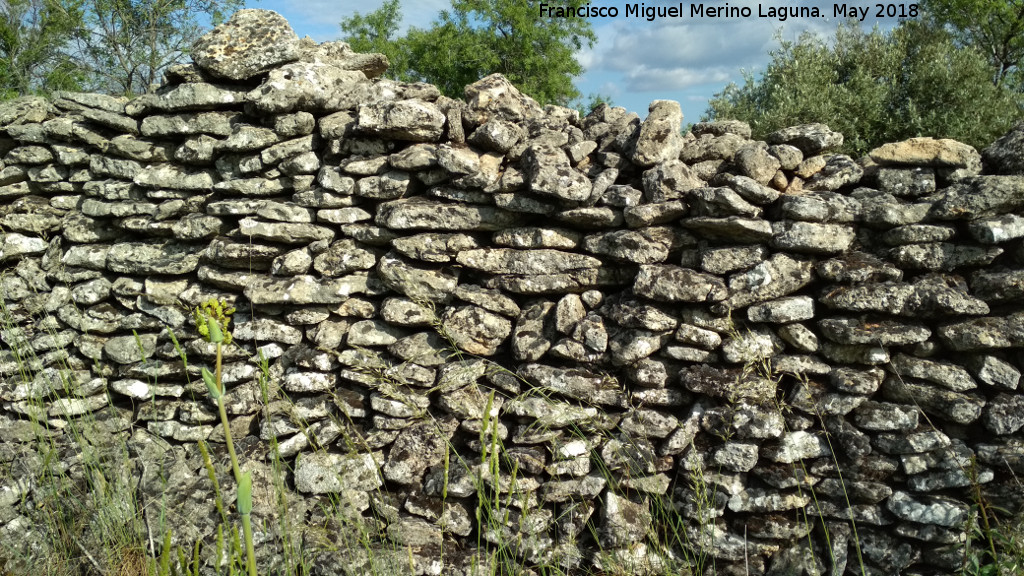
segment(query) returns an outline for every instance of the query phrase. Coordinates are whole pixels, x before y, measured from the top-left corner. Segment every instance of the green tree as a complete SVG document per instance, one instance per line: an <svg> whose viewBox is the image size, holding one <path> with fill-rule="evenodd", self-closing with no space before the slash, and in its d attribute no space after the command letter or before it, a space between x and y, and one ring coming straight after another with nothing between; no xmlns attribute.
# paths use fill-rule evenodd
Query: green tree
<svg viewBox="0 0 1024 576"><path fill-rule="evenodd" d="M83 20L81 8L77 3L54 0L6 0L0 3L0 98L9 98L39 92L43 93L64 89L77 89L84 78L79 68L68 54L67 49L70 40L80 32Z"/></svg>
<svg viewBox="0 0 1024 576"><path fill-rule="evenodd" d="M220 23L226 15L242 6L242 0L84 0L86 12L86 33L82 37L79 47L79 55L90 75L91 88L112 93L129 95L149 92L168 67L184 60L193 42L206 31L205 20Z"/></svg>
<svg viewBox="0 0 1024 576"><path fill-rule="evenodd" d="M927 16L947 29L961 45L974 47L984 54L994 69L993 81L998 85L1004 83L1013 76L1018 76L1015 83L1018 89L1024 87L1019 77L1021 65L1024 60L1024 0L923 0L922 5Z"/></svg>
<svg viewBox="0 0 1024 576"><path fill-rule="evenodd" d="M341 22L343 36L354 51L362 53L381 53L387 56L389 63L388 76L398 80L407 81L419 80L410 71L408 42L406 38L397 36L401 20L400 0L387 0L379 9L364 15L358 12Z"/></svg>
<svg viewBox="0 0 1024 576"><path fill-rule="evenodd" d="M590 47L596 39L589 21L579 18L548 18L539 16L539 2L532 0L452 0L451 9L442 12L437 20L427 29L410 28L404 36L396 37L401 15L397 0L391 0L376 11L365 15L358 14L341 22L345 38L356 50L371 50L385 53L393 63L388 75L401 80L422 80L435 84L444 94L455 97L462 96L464 87L491 73L501 72L522 90L544 104L550 103L564 105L581 97L572 80L584 71L574 54L585 46ZM584 0L565 0L561 5L577 8L585 4Z"/></svg>
<svg viewBox="0 0 1024 576"><path fill-rule="evenodd" d="M704 119L739 119L749 122L758 138L782 127L820 121L845 134L844 150L859 155L885 142L917 136L950 137L981 148L1009 129L1020 112L1021 96L991 83L993 69L978 51L956 45L950 35L930 23L906 21L887 33L876 29L867 33L854 23L840 26L831 47L821 37L805 34L794 42L781 41L762 77L746 76L743 86L730 85L711 100Z"/></svg>

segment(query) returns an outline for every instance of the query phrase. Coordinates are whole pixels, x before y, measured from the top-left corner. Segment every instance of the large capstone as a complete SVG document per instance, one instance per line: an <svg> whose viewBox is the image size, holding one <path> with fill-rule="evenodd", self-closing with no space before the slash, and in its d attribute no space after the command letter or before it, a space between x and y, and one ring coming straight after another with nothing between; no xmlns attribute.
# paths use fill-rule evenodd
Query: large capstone
<svg viewBox="0 0 1024 576"><path fill-rule="evenodd" d="M192 57L196 64L211 74L235 81L245 80L281 64L299 59L299 39L285 18L273 11L265 10L246 9L237 11L227 22L218 26L195 42L191 51Z"/></svg>

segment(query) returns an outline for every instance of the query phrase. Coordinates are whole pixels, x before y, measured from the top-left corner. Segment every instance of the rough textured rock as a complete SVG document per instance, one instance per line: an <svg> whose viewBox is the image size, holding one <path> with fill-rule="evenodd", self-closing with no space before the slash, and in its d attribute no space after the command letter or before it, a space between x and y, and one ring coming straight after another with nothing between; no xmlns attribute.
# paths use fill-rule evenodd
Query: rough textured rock
<svg viewBox="0 0 1024 576"><path fill-rule="evenodd" d="M502 547L502 562L529 572L661 574L686 564L660 537L683 529L721 574L924 574L957 572L977 487L1000 522L1024 507L1016 478L1024 473L1022 400L1024 187L1015 166L1020 128L986 151L984 175L971 148L947 141L913 140L881 148L859 161L835 152L842 135L816 124L780 130L761 143L741 121L703 122L681 134L678 104L656 101L647 118L604 104L586 116L560 106L541 107L497 74L466 88L466 101L442 96L437 87L382 78L384 56L356 54L342 42L296 41L276 14L243 13L199 44L196 65L174 66L152 94L133 99L67 92L0 103L0 465L0 537L31 565L50 560L48 474L74 480L103 476L111 493L137 494L150 512L175 518L175 547L216 539L217 507L196 443L203 440L219 477L226 469L225 432L199 374L217 368L217 348L199 334L191 311L212 299L233 310L219 364L230 427L242 468L254 474L254 516L261 572L278 573L287 554L282 526L300 527L310 570L459 575L493 564L473 538ZM31 447L46 444L50 471ZM203 547L200 564L219 564ZM343 546L351 529L361 545ZM798 520L810 508L815 526Z"/></svg>
<svg viewBox="0 0 1024 576"><path fill-rule="evenodd" d="M299 59L299 39L286 20L277 13L265 10L239 10L230 19L199 39L191 49L192 58L198 66L215 75L231 80L245 80L281 64Z"/></svg>

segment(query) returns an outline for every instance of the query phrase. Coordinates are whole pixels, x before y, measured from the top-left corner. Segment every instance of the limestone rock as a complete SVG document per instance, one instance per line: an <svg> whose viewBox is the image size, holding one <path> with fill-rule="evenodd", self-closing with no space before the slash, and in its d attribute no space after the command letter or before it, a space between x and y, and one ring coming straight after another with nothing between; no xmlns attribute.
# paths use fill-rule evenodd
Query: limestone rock
<svg viewBox="0 0 1024 576"><path fill-rule="evenodd" d="M841 146L844 140L842 134L831 130L828 126L818 123L813 123L786 128L769 134L766 138L767 143L776 145L787 144L796 147L806 156L816 155Z"/></svg>
<svg viewBox="0 0 1024 576"><path fill-rule="evenodd" d="M372 454L347 455L321 452L314 452L299 456L294 473L296 486L300 492L314 494L337 493L350 490L373 491L382 485L379 467Z"/></svg>
<svg viewBox="0 0 1024 576"><path fill-rule="evenodd" d="M476 124L482 124L492 118L514 122L520 122L543 114L542 108L531 98L522 94L510 81L500 74L492 74L464 88L469 115Z"/></svg>
<svg viewBox="0 0 1024 576"><path fill-rule="evenodd" d="M953 168L966 168L977 173L981 167L981 156L973 147L950 139L936 139L928 137L910 138L901 142L884 144L868 153L869 158L882 165L896 164Z"/></svg>
<svg viewBox="0 0 1024 576"><path fill-rule="evenodd" d="M434 104L415 100L403 100L399 101L364 104L359 107L356 129L361 132L383 137L418 142L429 142L438 140L441 136L446 119L445 115Z"/></svg>
<svg viewBox="0 0 1024 576"><path fill-rule="evenodd" d="M553 146L535 144L526 149L523 155L523 170L532 191L536 193L576 202L582 202L591 196L592 185L589 179L571 166L568 157L561 149Z"/></svg>
<svg viewBox="0 0 1024 576"><path fill-rule="evenodd" d="M272 70L262 85L246 94L247 101L258 111L264 114L280 114L302 111L323 113L355 109L366 97L368 82L363 72L342 69L329 64L302 62L296 62Z"/></svg>
<svg viewBox="0 0 1024 576"><path fill-rule="evenodd" d="M639 295L656 300L667 302L714 302L724 300L727 295L725 283L717 277L695 271L691 269L668 265L642 265L636 277L633 290Z"/></svg>
<svg viewBox="0 0 1024 576"><path fill-rule="evenodd" d="M442 319L442 325L457 346L470 354L485 356L493 355L509 336L512 330L512 323L503 317L477 306L461 306L448 309Z"/></svg>
<svg viewBox="0 0 1024 576"><path fill-rule="evenodd" d="M207 72L234 81L246 80L281 64L299 59L299 39L285 19L274 11L246 9L237 11L227 22L218 26L195 42L191 51L193 61Z"/></svg>
<svg viewBox="0 0 1024 576"><path fill-rule="evenodd" d="M1024 205L1024 176L977 176L964 179L955 183L939 193L939 197L930 210L930 216L942 220L965 219L969 220L984 217L998 216L1020 210Z"/></svg>
<svg viewBox="0 0 1024 576"><path fill-rule="evenodd" d="M681 127L683 116L678 102L666 100L656 100L650 104L648 116L641 125L638 137L632 152L631 159L637 165L643 167L650 167L660 163L677 157L682 146Z"/></svg>

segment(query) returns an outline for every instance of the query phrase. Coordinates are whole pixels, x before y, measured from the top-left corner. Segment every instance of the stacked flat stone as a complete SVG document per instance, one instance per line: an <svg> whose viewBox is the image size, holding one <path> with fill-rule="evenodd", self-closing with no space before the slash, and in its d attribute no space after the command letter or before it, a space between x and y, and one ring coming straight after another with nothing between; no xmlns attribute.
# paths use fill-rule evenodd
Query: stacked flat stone
<svg viewBox="0 0 1024 576"><path fill-rule="evenodd" d="M177 507L176 543L212 535L218 518L198 495L212 493L194 442L225 438L199 373L215 356L193 327L189 310L214 297L237 307L223 370L232 429L247 468L270 487L272 439L290 466L288 512L299 525L327 525L322 506L328 494L352 525L362 525L375 559L417 574L451 574L488 560L488 545L512 542L517 562L592 570L618 562L636 573L652 573L703 550L722 574L924 574L960 569L975 482L991 505L1019 511L1024 463L1024 396L1018 391L1024 341L1024 127L980 153L956 141L918 138L882 146L859 160L833 153L843 136L818 123L780 130L757 142L741 121L700 123L684 134L679 104L656 100L646 118L604 105L585 117L567 108L539 105L496 74L467 87L465 101L443 97L434 86L381 79L387 59L297 38L280 15L245 9L197 43L193 64L172 69L157 92L131 100L75 92L0 104L0 289L7 318L0 336L0 443L9 466L33 471L24 448L37 440L31 421L43 422L60 443L71 421L87 415L138 460L139 488L147 500ZM32 483L0 478L0 539L30 541ZM277 563L278 500L269 492L255 495L261 563ZM350 573L368 562L364 545L342 549L309 546L322 573ZM656 545L658 502L684 518L689 550ZM487 456L495 434L503 445L497 477ZM480 502L502 516L480 523Z"/></svg>

